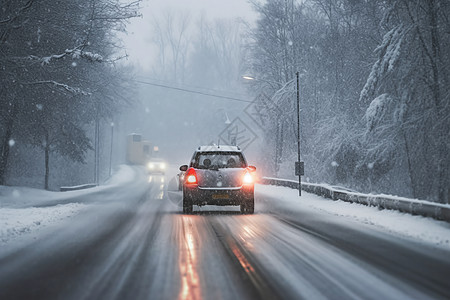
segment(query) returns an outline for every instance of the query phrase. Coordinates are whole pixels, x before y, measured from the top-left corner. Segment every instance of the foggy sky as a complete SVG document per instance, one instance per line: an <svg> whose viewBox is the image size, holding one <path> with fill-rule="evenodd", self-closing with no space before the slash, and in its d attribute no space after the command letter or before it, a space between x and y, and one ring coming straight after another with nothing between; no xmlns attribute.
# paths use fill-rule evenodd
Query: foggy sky
<svg viewBox="0 0 450 300"><path fill-rule="evenodd" d="M203 14L209 19L228 18L241 18L251 24L255 22L256 18L256 14L247 0L229 0L225 1L221 0L144 0L142 4L142 18L138 18L132 19L130 23L127 27L128 34L124 37L124 42L127 49L128 59L131 63L138 65L144 69L148 69L154 59L152 55L151 34L151 21L153 17L168 10L181 10L190 14L193 19Z"/></svg>

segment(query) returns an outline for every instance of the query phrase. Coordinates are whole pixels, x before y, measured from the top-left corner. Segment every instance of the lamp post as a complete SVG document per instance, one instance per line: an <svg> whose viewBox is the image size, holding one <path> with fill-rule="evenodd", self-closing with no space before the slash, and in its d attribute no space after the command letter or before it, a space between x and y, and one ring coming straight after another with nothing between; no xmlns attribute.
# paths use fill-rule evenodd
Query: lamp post
<svg viewBox="0 0 450 300"><path fill-rule="evenodd" d="M299 79L300 75L299 72L296 72L296 77L283 85L282 83L278 82L261 79L258 79L254 77L246 75L247 76L242 76L243 79L261 81L282 86L280 90L284 89L286 86L296 79L296 90L297 110L297 134L298 156L298 160L295 164L295 175L298 176L299 192L299 196L301 196L301 176L304 175L304 162L301 161L300 142L300 106Z"/></svg>

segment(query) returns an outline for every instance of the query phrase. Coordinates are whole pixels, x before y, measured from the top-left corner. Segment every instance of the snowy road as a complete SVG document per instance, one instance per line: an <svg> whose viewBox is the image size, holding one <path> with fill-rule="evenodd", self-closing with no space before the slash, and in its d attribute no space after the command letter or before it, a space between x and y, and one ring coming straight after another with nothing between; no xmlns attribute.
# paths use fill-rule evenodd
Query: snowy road
<svg viewBox="0 0 450 300"><path fill-rule="evenodd" d="M40 233L38 239L29 239L0 252L0 299L267 299L450 299L450 248L436 246L418 239L404 237L376 226L306 205L301 205L292 210L276 193L285 189L258 186L256 193L256 213L252 215L241 215L236 207L204 207L190 215L183 215L180 208L174 205L180 192L168 192L165 185L170 177L152 176L151 181L146 178L137 178L124 189L109 188L85 197L87 204L77 215L48 227ZM445 223L436 223L445 230L450 230Z"/></svg>

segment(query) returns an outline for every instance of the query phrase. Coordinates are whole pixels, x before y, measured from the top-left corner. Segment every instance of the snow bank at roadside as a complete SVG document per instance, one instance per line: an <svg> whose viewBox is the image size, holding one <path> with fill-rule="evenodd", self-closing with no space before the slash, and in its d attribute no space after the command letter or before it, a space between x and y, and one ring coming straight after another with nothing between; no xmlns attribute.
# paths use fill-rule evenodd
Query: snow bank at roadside
<svg viewBox="0 0 450 300"><path fill-rule="evenodd" d="M76 215L83 209L88 207L88 205L79 203L73 203L57 204L69 199L91 194L110 187L124 185L135 179L136 175L136 171L130 166L122 165L119 169L104 185L89 189L75 191L61 192L55 192L24 187L16 187L0 186L0 246L4 245L20 237L34 233L57 222L63 221ZM35 207L43 202L54 202L55 205L44 207Z"/></svg>
<svg viewBox="0 0 450 300"><path fill-rule="evenodd" d="M35 232L56 222L58 222L71 217L79 213L81 209L85 207L85 205L77 203L71 203L63 205L57 205L53 207L39 208L28 208L24 209L8 208L0 208L0 245L5 244L15 239L20 236L34 232Z"/></svg>
<svg viewBox="0 0 450 300"><path fill-rule="evenodd" d="M38 205L45 201L54 201L56 205L60 201L85 195L113 186L122 185L134 180L136 174L132 167L124 165L121 165L116 173L103 185L88 189L63 192L48 191L39 189L25 187L11 186L0 186L0 208L20 208L31 207L35 205Z"/></svg>
<svg viewBox="0 0 450 300"><path fill-rule="evenodd" d="M430 244L450 251L450 224L446 222L424 217L412 215L391 210L379 210L375 207L369 207L364 205L339 201L334 201L309 193L303 192L301 197L298 196L298 190L285 187L272 186L268 185L255 185L255 193L277 199L271 205L283 207L284 209L293 211L308 208L322 211L326 213L350 219L365 224L376 227L377 229L421 242Z"/></svg>

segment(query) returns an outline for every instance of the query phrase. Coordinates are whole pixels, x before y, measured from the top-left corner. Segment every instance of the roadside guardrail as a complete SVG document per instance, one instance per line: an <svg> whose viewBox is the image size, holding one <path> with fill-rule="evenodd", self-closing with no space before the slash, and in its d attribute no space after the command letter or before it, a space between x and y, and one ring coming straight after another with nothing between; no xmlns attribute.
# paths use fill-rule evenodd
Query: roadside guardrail
<svg viewBox="0 0 450 300"><path fill-rule="evenodd" d="M411 199L401 197L385 195L365 194L356 192L352 192L328 186L324 184L317 184L301 182L302 190L327 198L334 200L341 200L347 202L364 204L364 205L377 207L380 209L386 209L395 210L415 215L419 215L445 221L450 222L450 205L442 204L423 200ZM282 186L297 189L299 185L297 181L277 178L263 177L260 181L261 184Z"/></svg>
<svg viewBox="0 0 450 300"><path fill-rule="evenodd" d="M98 186L95 184L82 184L84 185L72 186L64 186L60 187L60 190L61 192L72 191L85 189L92 188Z"/></svg>

